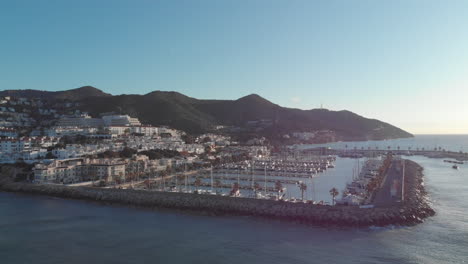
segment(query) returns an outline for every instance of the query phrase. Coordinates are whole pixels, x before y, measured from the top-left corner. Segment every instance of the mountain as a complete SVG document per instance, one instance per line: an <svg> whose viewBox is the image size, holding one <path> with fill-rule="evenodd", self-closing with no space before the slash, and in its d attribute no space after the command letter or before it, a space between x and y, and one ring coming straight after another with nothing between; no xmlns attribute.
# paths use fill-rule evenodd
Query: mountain
<svg viewBox="0 0 468 264"><path fill-rule="evenodd" d="M0 96L10 96L17 97L34 98L38 98L52 100L67 100L76 101L84 99L90 97L108 97L113 95L105 93L104 92L94 87L90 86L85 86L78 88L69 90L61 91L51 91L29 90L31 89L23 90L8 90L0 91Z"/></svg>
<svg viewBox="0 0 468 264"><path fill-rule="evenodd" d="M376 140L409 137L413 136L409 133L389 124L378 120L365 118L349 111L332 111L324 109L302 110L282 107L267 100L256 94L252 94L236 100L201 100L189 97L177 92L156 91L143 95L119 95L113 96L93 87L89 86L71 90L58 92L49 92L33 90L12 90L0 92L0 96L6 95L28 97L36 97L59 100L72 100L78 102L81 110L89 113L94 116L99 116L100 113L111 112L126 114L137 117L145 124L158 125L166 125L192 133L201 133L209 131L216 125L222 125L236 127L241 131L248 131L267 136L271 138L293 132L302 132L322 130L332 130L336 135L335 140Z"/></svg>

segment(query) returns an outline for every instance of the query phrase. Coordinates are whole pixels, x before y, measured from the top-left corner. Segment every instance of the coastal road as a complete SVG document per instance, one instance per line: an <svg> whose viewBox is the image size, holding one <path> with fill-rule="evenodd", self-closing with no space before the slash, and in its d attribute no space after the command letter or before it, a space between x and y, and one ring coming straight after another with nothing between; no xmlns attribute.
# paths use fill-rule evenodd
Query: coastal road
<svg viewBox="0 0 468 264"><path fill-rule="evenodd" d="M402 184L403 175L404 171L401 160L393 160L388 170L387 174L381 187L377 192L373 202L374 205L378 207L390 206L397 203L401 200L402 192L401 184ZM392 192L392 188L395 190Z"/></svg>

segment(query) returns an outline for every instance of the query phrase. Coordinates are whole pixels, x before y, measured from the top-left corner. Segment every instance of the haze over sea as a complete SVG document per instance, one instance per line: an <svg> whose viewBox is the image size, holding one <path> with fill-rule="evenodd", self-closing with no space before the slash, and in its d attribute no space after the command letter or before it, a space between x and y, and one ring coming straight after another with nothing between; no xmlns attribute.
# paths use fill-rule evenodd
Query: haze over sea
<svg viewBox="0 0 468 264"><path fill-rule="evenodd" d="M0 192L0 263L209 263L400 263L465 263L468 259L468 186L468 164L461 165L459 170L453 170L450 165L440 160L414 156L410 158L424 166L426 188L437 214L422 224L411 227L357 228L328 228L248 217L215 217L184 214L171 211L154 211L102 205L87 202ZM467 149L468 136L418 136L408 141L432 144L436 142L442 146ZM383 145L398 144L402 146L408 139L381 142Z"/></svg>
<svg viewBox="0 0 468 264"><path fill-rule="evenodd" d="M377 147L380 149L386 149L390 146L392 150L400 147L401 150L408 150L409 147L413 150L424 148L426 150L433 150L439 147L448 151L452 151L456 152L460 151L464 152L468 152L468 135L458 134L460 135L416 135L415 137L392 140L374 141L339 142L322 144L306 145L300 145L299 148L303 149L313 147L328 147L338 149L354 149L355 147L359 149L363 148L365 149L369 148L374 149Z"/></svg>

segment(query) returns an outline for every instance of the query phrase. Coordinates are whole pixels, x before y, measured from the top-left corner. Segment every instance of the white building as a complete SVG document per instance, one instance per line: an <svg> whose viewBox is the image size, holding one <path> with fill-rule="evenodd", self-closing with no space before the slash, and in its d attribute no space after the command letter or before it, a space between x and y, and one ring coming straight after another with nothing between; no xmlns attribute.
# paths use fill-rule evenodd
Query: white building
<svg viewBox="0 0 468 264"><path fill-rule="evenodd" d="M33 144L31 139L27 137L27 139L20 140L16 139L10 139L0 140L0 153L16 153L24 151L30 150Z"/></svg>
<svg viewBox="0 0 468 264"><path fill-rule="evenodd" d="M108 116L103 116L102 119L104 123L105 126L141 126L140 122L137 118L133 118L127 115L106 115Z"/></svg>
<svg viewBox="0 0 468 264"><path fill-rule="evenodd" d="M93 118L87 115L83 115L79 117L65 117L58 120L57 126L64 127L101 127L105 124L104 123L103 119L95 118Z"/></svg>
<svg viewBox="0 0 468 264"><path fill-rule="evenodd" d="M66 184L79 182L89 180L105 180L112 181L118 178L125 178L125 163L121 161L105 159L101 160L75 159L69 159L67 160L54 160L50 165L40 164L36 165L33 170L34 174L34 183L61 183Z"/></svg>
<svg viewBox="0 0 468 264"><path fill-rule="evenodd" d="M0 130L0 137L17 137L18 135L18 134L15 129L11 128L1 127Z"/></svg>
<svg viewBox="0 0 468 264"><path fill-rule="evenodd" d="M132 127L132 132L135 133L143 134L146 136L151 136L156 135L159 133L159 129L158 127L146 126L134 126L136 127Z"/></svg>

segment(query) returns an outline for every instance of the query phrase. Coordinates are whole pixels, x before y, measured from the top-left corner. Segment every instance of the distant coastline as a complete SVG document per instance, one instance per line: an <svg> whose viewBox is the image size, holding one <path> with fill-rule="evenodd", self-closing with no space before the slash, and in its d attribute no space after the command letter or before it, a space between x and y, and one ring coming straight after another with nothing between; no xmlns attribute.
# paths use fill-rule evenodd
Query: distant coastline
<svg viewBox="0 0 468 264"><path fill-rule="evenodd" d="M416 134L412 137L380 140L352 141L339 141L315 144L300 144L292 145L301 149L305 149L315 147L329 147L337 149L344 149L353 150L355 147L359 149L363 147L367 149L370 147L374 149L377 147L380 149L386 149L389 145L394 149L400 147L401 150L412 150L414 151L418 149L431 150L437 149L456 152L468 152L468 135L460 134Z"/></svg>

